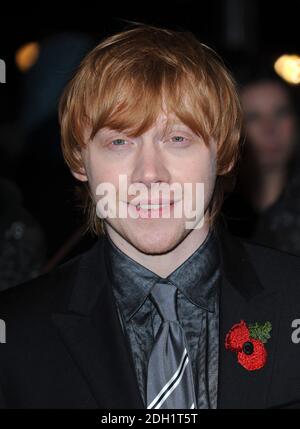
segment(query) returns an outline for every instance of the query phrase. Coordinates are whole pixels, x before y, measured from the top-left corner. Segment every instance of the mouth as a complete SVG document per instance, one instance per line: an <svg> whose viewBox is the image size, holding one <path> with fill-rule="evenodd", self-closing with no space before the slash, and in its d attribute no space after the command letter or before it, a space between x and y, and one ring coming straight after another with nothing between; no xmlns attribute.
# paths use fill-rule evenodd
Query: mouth
<svg viewBox="0 0 300 429"><path fill-rule="evenodd" d="M147 210L155 210L166 207L170 206L174 204L174 202L168 202L170 203L158 204L139 204L135 207L138 209Z"/></svg>
<svg viewBox="0 0 300 429"><path fill-rule="evenodd" d="M127 204L134 210L134 211L138 213L140 217L144 218L151 217L160 217L160 215L169 207L171 212L172 208L173 210L174 204L178 201L167 201L169 202L150 203L145 202L141 202L135 205L130 203Z"/></svg>

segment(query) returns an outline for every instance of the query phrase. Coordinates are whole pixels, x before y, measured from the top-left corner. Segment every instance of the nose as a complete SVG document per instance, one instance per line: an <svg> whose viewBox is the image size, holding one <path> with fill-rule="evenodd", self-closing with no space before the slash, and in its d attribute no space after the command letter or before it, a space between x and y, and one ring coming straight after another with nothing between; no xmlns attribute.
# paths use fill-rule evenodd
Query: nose
<svg viewBox="0 0 300 429"><path fill-rule="evenodd" d="M142 183L149 187L151 186L151 183L164 182L169 183L170 177L166 157L162 153L161 149L152 140L143 142L140 148L138 155L135 160L134 168L131 180L136 183Z"/></svg>

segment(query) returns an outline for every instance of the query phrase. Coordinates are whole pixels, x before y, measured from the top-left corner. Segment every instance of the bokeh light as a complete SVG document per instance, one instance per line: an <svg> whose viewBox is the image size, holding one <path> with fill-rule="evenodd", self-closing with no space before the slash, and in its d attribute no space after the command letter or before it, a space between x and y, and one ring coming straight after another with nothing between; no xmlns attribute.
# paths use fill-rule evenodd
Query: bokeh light
<svg viewBox="0 0 300 429"><path fill-rule="evenodd" d="M17 66L21 72L25 72L29 70L36 62L39 56L40 48L38 43L36 42L31 42L21 46L17 51L15 55L15 59Z"/></svg>
<svg viewBox="0 0 300 429"><path fill-rule="evenodd" d="M279 57L274 64L274 68L277 74L283 79L287 82L293 84L300 84L300 56L295 54L291 55L286 54Z"/></svg>

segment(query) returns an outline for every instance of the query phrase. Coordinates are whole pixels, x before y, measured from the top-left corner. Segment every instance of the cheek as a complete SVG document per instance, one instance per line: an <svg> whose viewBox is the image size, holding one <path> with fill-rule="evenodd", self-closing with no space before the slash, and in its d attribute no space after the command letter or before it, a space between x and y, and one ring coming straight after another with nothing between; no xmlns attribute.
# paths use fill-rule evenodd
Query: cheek
<svg viewBox="0 0 300 429"><path fill-rule="evenodd" d="M216 156L214 151L208 150L203 150L197 154L191 159L184 163L179 166L180 176L180 182L193 183L199 182L208 185L214 182L216 174Z"/></svg>
<svg viewBox="0 0 300 429"><path fill-rule="evenodd" d="M106 161L103 156L92 151L89 155L86 160L86 168L90 184L94 189L101 183L111 183L117 186L119 174L122 174L117 166L113 164Z"/></svg>

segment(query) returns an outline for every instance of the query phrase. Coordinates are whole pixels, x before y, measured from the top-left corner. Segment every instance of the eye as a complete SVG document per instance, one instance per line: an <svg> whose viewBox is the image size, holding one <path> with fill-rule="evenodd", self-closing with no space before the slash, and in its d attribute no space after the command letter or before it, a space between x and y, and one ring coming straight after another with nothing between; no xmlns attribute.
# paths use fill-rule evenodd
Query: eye
<svg viewBox="0 0 300 429"><path fill-rule="evenodd" d="M258 112L250 112L245 114L245 119L248 124L253 123L259 120L260 118L260 116Z"/></svg>
<svg viewBox="0 0 300 429"><path fill-rule="evenodd" d="M117 146L121 146L125 144L126 142L126 140L118 138L119 139L115 139L111 141L112 145Z"/></svg>
<svg viewBox="0 0 300 429"><path fill-rule="evenodd" d="M170 139L174 142L182 142L186 139L182 136L175 136Z"/></svg>
<svg viewBox="0 0 300 429"><path fill-rule="evenodd" d="M186 145L190 143L190 139L185 136L181 135L173 135L169 140L170 142L175 144L179 146L181 146Z"/></svg>

